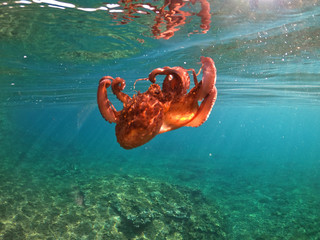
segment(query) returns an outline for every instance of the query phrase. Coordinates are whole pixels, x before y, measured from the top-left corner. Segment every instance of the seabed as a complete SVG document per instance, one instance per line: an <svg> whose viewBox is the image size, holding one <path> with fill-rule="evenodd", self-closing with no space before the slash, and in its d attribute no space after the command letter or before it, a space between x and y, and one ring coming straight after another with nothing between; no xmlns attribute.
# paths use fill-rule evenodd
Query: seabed
<svg viewBox="0 0 320 240"><path fill-rule="evenodd" d="M240 239L291 240L320 239L320 215L318 170L320 162L296 162L292 159L269 163L263 156L259 159L229 158L214 156L203 159L196 159L185 156L158 157L160 159L140 158L127 158L119 153L99 159L92 158L71 146L64 151L60 145L49 144L47 149L40 145L27 143L13 131L10 121L0 112L1 149L0 190L0 239L6 240L41 239L81 239L140 240L144 239L157 240L181 240Z"/></svg>

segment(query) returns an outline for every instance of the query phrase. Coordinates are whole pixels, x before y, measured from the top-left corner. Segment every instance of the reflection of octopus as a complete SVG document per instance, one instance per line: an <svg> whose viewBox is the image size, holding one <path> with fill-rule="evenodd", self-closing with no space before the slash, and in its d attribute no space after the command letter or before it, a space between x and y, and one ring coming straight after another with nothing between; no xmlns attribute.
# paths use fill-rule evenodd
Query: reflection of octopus
<svg viewBox="0 0 320 240"><path fill-rule="evenodd" d="M185 126L198 127L206 121L211 111L217 96L217 91L215 86L216 78L216 70L213 60L208 57L201 57L203 75L202 80L198 82L194 69L185 69L181 67L169 67L157 68L150 73L148 79L152 83L147 91L143 93L139 92L131 98L131 97L121 91L125 88L125 80L119 77L115 78L108 76L103 77L100 81L98 89L97 98L99 109L103 117L110 123L116 123L116 133L117 139L121 146L126 149L134 148L145 144L158 134L173 130ZM107 93L107 89L110 85L114 94L123 104L123 110L117 111L108 98ZM188 94L187 90L190 85L190 79L188 71L192 71L195 85ZM166 75L161 88L156 82L157 75ZM202 101L199 107L198 101Z"/></svg>
<svg viewBox="0 0 320 240"><path fill-rule="evenodd" d="M175 34L173 33L180 29L177 27L184 25L186 21L186 17L193 15L193 13L185 12L180 9L185 6L185 1L181 0L164 0L164 6L160 10L155 19L156 23L152 28L153 35L158 39L160 38L167 39L171 38ZM197 2L201 2L201 11L197 15L201 17L201 23L203 23L199 26L203 29L201 33L206 33L210 28L211 18L210 9L210 5L207 0L192 0L190 1L193 5ZM165 19L166 25L166 30L161 33L160 27ZM164 10L167 5L170 10Z"/></svg>
<svg viewBox="0 0 320 240"><path fill-rule="evenodd" d="M119 0L119 5L123 5L123 11L120 12L124 15L121 24L125 24L134 19L138 18L137 13L142 14L149 14L149 12L140 9L147 9L153 11L156 15L154 19L155 23L152 27L152 32L155 38L160 39L158 38L168 39L172 37L176 31L178 31L180 26L184 25L186 22L186 18L196 14L181 9L187 4L192 3L193 6L196 2L200 2L201 6L201 11L195 15L199 16L201 19L201 25L202 33L206 33L210 28L211 19L210 8L210 3L206 0L191 0L187 1L183 0L164 0L163 7L159 8L148 3L140 3L130 0ZM114 19L118 18L117 13L112 13Z"/></svg>

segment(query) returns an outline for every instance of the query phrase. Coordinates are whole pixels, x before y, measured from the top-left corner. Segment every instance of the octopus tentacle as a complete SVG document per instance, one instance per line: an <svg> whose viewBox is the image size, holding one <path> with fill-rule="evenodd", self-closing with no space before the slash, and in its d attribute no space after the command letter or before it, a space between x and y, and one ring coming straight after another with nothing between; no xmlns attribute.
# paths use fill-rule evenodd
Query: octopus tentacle
<svg viewBox="0 0 320 240"><path fill-rule="evenodd" d="M152 71L149 75L149 80L153 83L157 82L156 81L156 76L159 75L167 75L169 74L164 71L166 71L170 68L169 67L166 67L162 68L157 68Z"/></svg>
<svg viewBox="0 0 320 240"><path fill-rule="evenodd" d="M112 89L113 92L120 101L123 102L124 106L131 98L131 97L121 91L125 90L124 89L126 85L125 80L119 77L118 77L113 80L111 85Z"/></svg>
<svg viewBox="0 0 320 240"><path fill-rule="evenodd" d="M188 122L185 126L193 127L197 127L203 124L208 118L211 112L213 106L216 100L217 96L217 90L215 86L214 89L209 92L202 102L198 110L195 115L190 122Z"/></svg>
<svg viewBox="0 0 320 240"><path fill-rule="evenodd" d="M216 80L216 70L214 62L211 58L207 57L201 57L202 66L203 74L202 79L199 84L194 87L187 96L189 99L193 99L195 103L199 101L203 100L200 105L196 113L189 123L187 123L186 126L197 127L201 125L206 121L210 114L212 108L216 100L217 96L217 90L215 86Z"/></svg>
<svg viewBox="0 0 320 240"><path fill-rule="evenodd" d="M202 79L202 85L199 92L198 99L199 100L201 100L207 96L212 90L215 85L216 81L216 70L214 62L211 58L202 56L201 58L203 74Z"/></svg>
<svg viewBox="0 0 320 240"><path fill-rule="evenodd" d="M197 77L200 73L202 69L202 67L200 68L198 73L196 73L194 69L186 69L186 71L192 71L194 82L195 85L198 85L198 82Z"/></svg>
<svg viewBox="0 0 320 240"><path fill-rule="evenodd" d="M99 82L99 84L97 94L97 101L100 112L104 119L110 123L117 122L117 117L118 113L115 108L112 104L108 98L107 93L107 89L111 84L111 80L112 82L113 78L109 76L104 76Z"/></svg>

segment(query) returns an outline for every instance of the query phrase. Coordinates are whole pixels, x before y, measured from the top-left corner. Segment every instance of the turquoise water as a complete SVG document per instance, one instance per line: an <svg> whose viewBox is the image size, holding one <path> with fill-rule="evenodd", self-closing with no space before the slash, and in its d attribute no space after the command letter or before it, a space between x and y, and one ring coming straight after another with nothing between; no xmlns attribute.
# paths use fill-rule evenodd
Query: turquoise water
<svg viewBox="0 0 320 240"><path fill-rule="evenodd" d="M181 9L191 13L168 40L153 35L156 13L145 6L138 8L146 13L138 12L129 17L124 2L108 2L72 0L68 2L46 1L8 1L0 3L0 103L0 239L7 239L198 239L292 239L320 239L320 71L320 6L318 1L210 1L211 23L208 33L201 33L200 3L186 5ZM137 78L145 78L156 67L171 66L200 69L200 56L211 56L216 64L218 97L208 120L198 128L182 128L157 136L147 144L132 150L125 150L117 143L113 124L109 124L101 117L96 102L96 92L100 78L106 75L123 77L127 81L126 94L134 95L133 83ZM160 7L164 4L160 1L136 1ZM136 87L143 92L149 86L147 82L139 82ZM121 105L111 93L109 98L118 110ZM166 31L163 24L159 30Z"/></svg>

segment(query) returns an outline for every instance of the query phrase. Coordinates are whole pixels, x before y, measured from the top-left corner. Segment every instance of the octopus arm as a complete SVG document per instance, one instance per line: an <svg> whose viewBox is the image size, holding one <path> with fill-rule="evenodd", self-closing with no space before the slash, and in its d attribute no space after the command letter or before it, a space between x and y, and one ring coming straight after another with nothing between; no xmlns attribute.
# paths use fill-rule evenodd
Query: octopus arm
<svg viewBox="0 0 320 240"><path fill-rule="evenodd" d="M205 97L200 106L194 117L192 118L190 122L189 122L184 126L194 127L198 127L204 123L208 118L211 112L213 106L216 100L217 96L217 90L215 86L210 93Z"/></svg>
<svg viewBox="0 0 320 240"><path fill-rule="evenodd" d="M113 93L115 94L118 99L119 100L125 105L129 101L131 100L131 97L121 91L125 90L124 89L126 85L125 80L119 77L118 77L114 79L111 85Z"/></svg>
<svg viewBox="0 0 320 240"><path fill-rule="evenodd" d="M107 92L107 88L111 85L111 81L112 77L106 76L101 79L99 85L97 95L97 101L100 112L104 119L109 122L112 123L117 121L117 117L116 116L117 112L114 107L111 103L108 98Z"/></svg>

